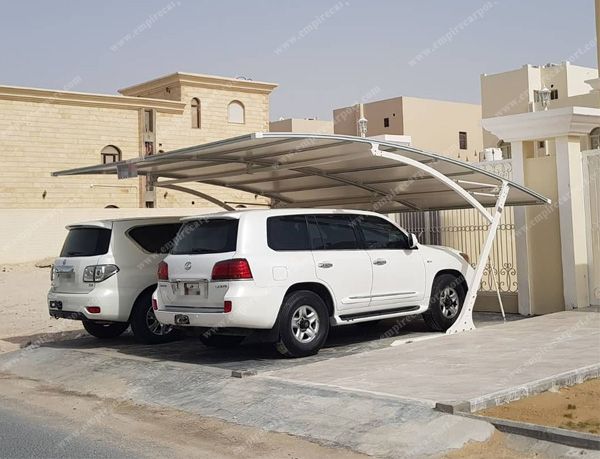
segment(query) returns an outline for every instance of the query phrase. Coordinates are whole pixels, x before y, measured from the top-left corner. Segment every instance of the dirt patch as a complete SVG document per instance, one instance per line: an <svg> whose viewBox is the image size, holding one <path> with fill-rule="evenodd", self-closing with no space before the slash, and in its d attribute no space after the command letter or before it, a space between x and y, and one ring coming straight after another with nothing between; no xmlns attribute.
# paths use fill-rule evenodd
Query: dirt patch
<svg viewBox="0 0 600 459"><path fill-rule="evenodd" d="M542 425L555 427L600 435L600 379L592 379L581 384L561 389L557 391L550 391L505 405L495 407L476 413L481 415Z"/></svg>
<svg viewBox="0 0 600 459"><path fill-rule="evenodd" d="M12 351L28 345L72 338L74 331L84 332L80 322L68 320L57 320L50 317L48 312L46 295L50 286L50 268L37 268L33 262L15 265L0 265L0 290L3 294L0 303L0 314L2 318L0 322L0 353Z"/></svg>
<svg viewBox="0 0 600 459"><path fill-rule="evenodd" d="M470 442L462 448L445 456L448 459L479 459L483 458L506 459L527 459L540 458L541 456L536 453L526 453L512 449L507 445L505 436L500 432L496 431L493 435L491 439L486 442Z"/></svg>

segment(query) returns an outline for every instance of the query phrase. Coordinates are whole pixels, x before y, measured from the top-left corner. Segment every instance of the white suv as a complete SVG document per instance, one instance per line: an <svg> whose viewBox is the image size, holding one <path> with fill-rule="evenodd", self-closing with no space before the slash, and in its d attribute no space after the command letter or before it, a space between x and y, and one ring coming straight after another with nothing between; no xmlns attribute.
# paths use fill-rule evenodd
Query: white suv
<svg viewBox="0 0 600 459"><path fill-rule="evenodd" d="M86 331L99 338L113 338L124 332L130 324L135 338L144 343L161 343L176 338L177 331L158 322L155 318L151 300L153 292L156 288L156 272L158 263L163 260L173 244L173 240L181 226L180 217L155 217L96 221L67 226L68 233L59 258L56 259L51 271L51 286L48 296L49 314L56 318L81 320Z"/></svg>
<svg viewBox="0 0 600 459"><path fill-rule="evenodd" d="M158 288L153 299L156 316L161 323L181 327L199 327L201 340L211 345L234 345L252 332L263 331L284 356L299 357L316 353L324 344L330 327L421 313L432 330L446 330L456 320L467 292L467 281L473 273L466 256L450 248L420 245L415 236L407 233L386 217L372 212L313 209L287 209L283 210L252 210L220 213L207 216L186 218L172 250L158 268Z"/></svg>

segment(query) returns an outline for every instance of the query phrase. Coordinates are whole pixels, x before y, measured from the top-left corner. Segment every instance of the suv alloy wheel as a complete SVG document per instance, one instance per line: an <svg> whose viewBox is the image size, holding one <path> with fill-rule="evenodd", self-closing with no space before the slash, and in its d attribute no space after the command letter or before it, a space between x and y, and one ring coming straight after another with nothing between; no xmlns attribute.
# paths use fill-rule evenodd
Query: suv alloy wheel
<svg viewBox="0 0 600 459"><path fill-rule="evenodd" d="M329 330L329 316L327 307L321 297L312 291L300 290L287 295L284 299L279 318L279 339L276 344L277 351L287 357L302 357L315 354L319 351L326 341Z"/></svg>

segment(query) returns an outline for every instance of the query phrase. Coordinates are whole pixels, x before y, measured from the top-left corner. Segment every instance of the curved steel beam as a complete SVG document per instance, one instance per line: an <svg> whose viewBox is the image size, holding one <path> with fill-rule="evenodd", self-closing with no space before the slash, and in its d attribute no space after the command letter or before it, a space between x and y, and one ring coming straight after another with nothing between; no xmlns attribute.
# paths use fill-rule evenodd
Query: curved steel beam
<svg viewBox="0 0 600 459"><path fill-rule="evenodd" d="M486 220L491 223L493 220L493 216L484 208L480 202L475 199L472 195L453 180L435 169L418 161L411 159L396 153L381 151L377 143L372 143L371 151L374 156L382 157L412 166L427 173L453 190L466 200L470 204L481 213Z"/></svg>
<svg viewBox="0 0 600 459"><path fill-rule="evenodd" d="M227 204L209 195L199 191L184 187L175 185L162 185L159 181L153 182L153 186L158 187L165 188L173 190L191 194L219 206L228 211L234 211L235 209Z"/></svg>

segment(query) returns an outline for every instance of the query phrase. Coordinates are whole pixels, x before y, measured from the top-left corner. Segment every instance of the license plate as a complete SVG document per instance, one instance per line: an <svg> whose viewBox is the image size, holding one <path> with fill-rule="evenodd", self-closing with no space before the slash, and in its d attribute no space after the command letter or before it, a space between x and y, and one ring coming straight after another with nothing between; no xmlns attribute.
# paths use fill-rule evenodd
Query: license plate
<svg viewBox="0 0 600 459"><path fill-rule="evenodd" d="M189 325L189 316L181 314L177 314L174 318L174 321L176 325Z"/></svg>
<svg viewBox="0 0 600 459"><path fill-rule="evenodd" d="M53 309L57 309L62 310L62 301L54 301L54 300L49 302L49 307Z"/></svg>
<svg viewBox="0 0 600 459"><path fill-rule="evenodd" d="M184 295L189 295L198 296L202 295L203 291L202 290L202 285L198 282L183 282L183 289Z"/></svg>

